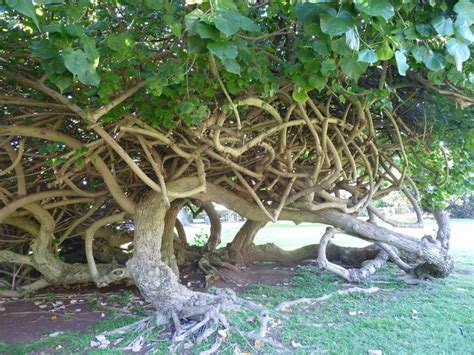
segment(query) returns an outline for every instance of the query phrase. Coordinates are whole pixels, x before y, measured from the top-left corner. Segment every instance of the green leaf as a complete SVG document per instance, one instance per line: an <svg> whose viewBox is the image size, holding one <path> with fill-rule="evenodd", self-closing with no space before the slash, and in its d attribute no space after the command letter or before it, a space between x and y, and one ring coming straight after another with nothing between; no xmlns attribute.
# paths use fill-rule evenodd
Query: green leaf
<svg viewBox="0 0 474 355"><path fill-rule="evenodd" d="M412 47L411 46L410 51L411 53L415 59L416 62L419 63L423 62L423 59L428 52L428 49L424 46L418 46L416 45Z"/></svg>
<svg viewBox="0 0 474 355"><path fill-rule="evenodd" d="M355 57L350 57L352 58L342 58L340 63L343 73L355 81L357 81L362 74L367 70L368 66L366 63L359 62Z"/></svg>
<svg viewBox="0 0 474 355"><path fill-rule="evenodd" d="M238 53L237 47L233 44L232 43L223 41L217 42L212 41L207 44L207 47L212 54L216 56L220 59L222 60L227 59L234 59L237 57Z"/></svg>
<svg viewBox="0 0 474 355"><path fill-rule="evenodd" d="M292 96L294 100L300 103L305 103L309 98L309 97L306 91L302 88L298 88L298 89L293 91Z"/></svg>
<svg viewBox="0 0 474 355"><path fill-rule="evenodd" d="M244 16L241 16L241 19L240 28L245 31L250 32L258 32L260 29L260 27L254 22L249 18Z"/></svg>
<svg viewBox="0 0 474 355"><path fill-rule="evenodd" d="M237 61L233 58L225 58L221 60L224 66L228 72L240 75L240 66Z"/></svg>
<svg viewBox="0 0 474 355"><path fill-rule="evenodd" d="M464 21L460 21L459 19L455 21L454 27L455 31L456 35L457 35L463 39L471 43L474 42L474 36L469 25Z"/></svg>
<svg viewBox="0 0 474 355"><path fill-rule="evenodd" d="M327 34L332 37L343 34L355 26L355 22L353 17L348 11L344 10L337 12L333 9L331 9L326 12L320 15L320 24L322 32Z"/></svg>
<svg viewBox="0 0 474 355"><path fill-rule="evenodd" d="M73 24L72 24L64 27L66 32L71 36L80 38L85 37L85 34L83 28L77 25Z"/></svg>
<svg viewBox="0 0 474 355"><path fill-rule="evenodd" d="M220 36L220 32L213 26L206 24L202 22L198 22L195 27L195 31L201 38L206 39L211 39L216 41L219 40Z"/></svg>
<svg viewBox="0 0 474 355"><path fill-rule="evenodd" d="M312 47L315 53L316 52L318 54L323 57L327 57L329 55L329 51L325 42L323 42L320 40L316 40L312 43Z"/></svg>
<svg viewBox="0 0 474 355"><path fill-rule="evenodd" d="M144 3L145 6L150 9L155 10L162 10L164 7L164 0L145 0Z"/></svg>
<svg viewBox="0 0 474 355"><path fill-rule="evenodd" d="M182 35L182 24L180 23L173 23L171 26L171 30L173 34L177 37L181 37Z"/></svg>
<svg viewBox="0 0 474 355"><path fill-rule="evenodd" d="M42 59L49 59L57 57L59 55L58 50L58 48L52 45L50 41L45 40L41 40L39 41L34 41L31 46L32 55L36 57L38 57Z"/></svg>
<svg viewBox="0 0 474 355"><path fill-rule="evenodd" d="M36 14L34 5L32 0L7 0L6 2L11 8L25 16L31 18L37 27L39 29L40 29L40 25Z"/></svg>
<svg viewBox="0 0 474 355"><path fill-rule="evenodd" d="M227 10L222 10L214 13L210 15L209 19L215 24L216 28L227 36L231 36L238 32L241 27L241 19L242 15L238 11L234 9L225 9Z"/></svg>
<svg viewBox="0 0 474 355"><path fill-rule="evenodd" d="M131 35L127 33L120 33L122 34L114 35L109 35L106 40L106 43L109 48L117 52L122 53L126 52L127 53L131 48L133 44L133 39Z"/></svg>
<svg viewBox="0 0 474 355"><path fill-rule="evenodd" d="M334 72L337 68L335 62L336 61L332 58L329 58L327 59L321 63L321 72L324 76L328 76L330 73Z"/></svg>
<svg viewBox="0 0 474 355"><path fill-rule="evenodd" d="M454 34L453 22L450 18L443 16L438 16L431 21L432 26L434 27L437 33L443 36L450 36Z"/></svg>
<svg viewBox="0 0 474 355"><path fill-rule="evenodd" d="M73 75L79 79L79 81L86 85L98 86L100 82L100 78L95 69L93 65L89 62L85 53L81 50L73 50L68 48L63 51L62 56L66 67Z"/></svg>
<svg viewBox="0 0 474 355"><path fill-rule="evenodd" d="M360 45L360 40L357 28L352 28L345 33L346 41L346 43L350 49L356 52L359 51Z"/></svg>
<svg viewBox="0 0 474 355"><path fill-rule="evenodd" d="M382 60L388 60L392 58L393 56L393 52L388 42L389 41L384 41L380 47L376 50L376 54L379 59Z"/></svg>
<svg viewBox="0 0 474 355"><path fill-rule="evenodd" d="M352 55L352 50L348 47L346 42L344 38L342 37L335 40L331 41L331 49L337 54L343 56L348 56Z"/></svg>
<svg viewBox="0 0 474 355"><path fill-rule="evenodd" d="M415 26L415 28L418 33L424 37L431 37L434 33L432 26L430 24L426 24L420 23Z"/></svg>
<svg viewBox="0 0 474 355"><path fill-rule="evenodd" d="M377 55L374 50L369 49L365 49L361 51L360 51L358 55L358 61L366 63L372 64L378 61L378 59Z"/></svg>
<svg viewBox="0 0 474 355"><path fill-rule="evenodd" d="M58 87L62 94L72 83L72 77L69 75L60 75L54 74L49 76L49 80L56 86Z"/></svg>
<svg viewBox="0 0 474 355"><path fill-rule="evenodd" d="M206 52L206 44L204 40L198 36L188 36L187 47L187 48L190 53L197 54L202 54Z"/></svg>
<svg viewBox="0 0 474 355"><path fill-rule="evenodd" d="M81 40L83 45L83 48L88 60L96 67L98 66L100 54L96 48L96 43L94 39L85 37Z"/></svg>
<svg viewBox="0 0 474 355"><path fill-rule="evenodd" d="M365 13L371 16L378 16L382 17L387 20L394 16L395 12L393 5L387 0L355 0L356 8L360 11Z"/></svg>
<svg viewBox="0 0 474 355"><path fill-rule="evenodd" d="M462 63L469 59L470 55L470 51L468 46L465 43L461 42L454 38L452 38L447 42L446 47L449 54L454 57L456 65L456 69L459 71L462 71Z"/></svg>
<svg viewBox="0 0 474 355"><path fill-rule="evenodd" d="M42 30L45 32L50 33L58 33L62 34L64 28L62 24L56 24L55 23L51 24L42 26Z"/></svg>
<svg viewBox="0 0 474 355"><path fill-rule="evenodd" d="M202 10L198 9L196 9L191 12L185 16L185 27L186 31L188 31L194 34L195 32L195 27L199 22L201 18L204 14Z"/></svg>
<svg viewBox="0 0 474 355"><path fill-rule="evenodd" d="M443 70L445 66L446 62L444 56L440 53L429 50L424 47L421 48L425 48L426 52L423 56L423 62L428 69L435 72L438 71Z"/></svg>
<svg viewBox="0 0 474 355"><path fill-rule="evenodd" d="M308 83L314 88L318 90L323 90L327 82L327 77L323 72L323 75L314 74L309 77L308 79Z"/></svg>
<svg viewBox="0 0 474 355"><path fill-rule="evenodd" d="M405 55L402 51L398 50L396 51L395 52L395 57L398 71L401 76L406 76L406 72L409 68L409 66L407 63L407 59Z"/></svg>
<svg viewBox="0 0 474 355"><path fill-rule="evenodd" d="M474 22L474 3L473 3L469 0L461 0L454 6L454 10L458 15L458 20L461 19L461 21L466 22L469 26L473 24Z"/></svg>

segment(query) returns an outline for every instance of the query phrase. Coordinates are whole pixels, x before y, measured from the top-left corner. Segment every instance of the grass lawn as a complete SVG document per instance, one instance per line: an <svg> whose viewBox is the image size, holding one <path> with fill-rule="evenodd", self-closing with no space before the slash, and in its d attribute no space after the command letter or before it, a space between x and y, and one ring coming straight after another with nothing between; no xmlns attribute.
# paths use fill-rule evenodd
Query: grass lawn
<svg viewBox="0 0 474 355"><path fill-rule="evenodd" d="M303 297L314 298L351 287L330 273L322 272L311 266L301 267L288 285L273 286L255 285L241 296L263 304L270 309L272 318L269 335L291 349L285 353L298 354L368 354L368 350L380 350L385 354L474 354L474 253L472 232L474 221L454 221L453 226L453 255L456 261L455 271L450 277L415 286L406 284L399 278L401 271L392 266L387 267L360 287L380 287L379 292L372 294L337 295L321 303L294 307L287 311L276 312L274 306L278 303ZM57 353L120 354L126 341L138 336L131 332L116 348L99 350L90 348L89 344L99 332L132 322L136 317L118 313L89 329L85 334L69 333L39 341L32 344L0 345L0 353L17 354L36 352ZM257 242L285 240L278 245L289 249L309 243L316 243L325 227L304 225L296 227L281 223L268 227L259 234ZM231 331L221 347L219 354L234 354L237 348L242 352L269 354L276 353L276 349L267 343L260 349L256 349L255 344L247 341L237 333ZM254 314L234 312L228 315L232 323L244 330L250 330L255 327ZM167 353L169 333L165 329L148 337L148 342L156 341L157 353ZM211 346L210 342L192 350L195 354ZM110 341L120 336L111 337Z"/></svg>

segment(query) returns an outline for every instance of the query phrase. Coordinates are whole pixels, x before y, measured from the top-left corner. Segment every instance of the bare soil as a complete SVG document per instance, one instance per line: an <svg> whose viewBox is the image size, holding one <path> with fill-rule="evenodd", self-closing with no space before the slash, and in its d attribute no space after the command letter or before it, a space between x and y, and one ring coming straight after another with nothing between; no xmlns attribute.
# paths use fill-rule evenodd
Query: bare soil
<svg viewBox="0 0 474 355"><path fill-rule="evenodd" d="M134 286L119 285L102 289L98 289L91 285L79 285L71 289L57 288L49 288L27 299L9 298L0 298L0 341L8 344L17 343L29 343L44 337L57 335L57 332L84 331L89 327L107 318L111 310L116 309L122 312L128 308L115 302L105 304L104 300L113 295L119 295L125 291L130 291L134 296L132 302L141 302L145 309L152 309L140 299L138 291ZM231 288L238 292L248 289L251 285L260 284L276 285L286 283L295 273L294 268L284 267L271 263L259 263L249 267L243 272L238 272L227 270L221 270L228 282L220 278L212 280L206 285L206 279L204 274L201 270L189 266L181 270L181 282L194 290L206 292L209 286L224 288ZM95 304L100 306L97 310Z"/></svg>

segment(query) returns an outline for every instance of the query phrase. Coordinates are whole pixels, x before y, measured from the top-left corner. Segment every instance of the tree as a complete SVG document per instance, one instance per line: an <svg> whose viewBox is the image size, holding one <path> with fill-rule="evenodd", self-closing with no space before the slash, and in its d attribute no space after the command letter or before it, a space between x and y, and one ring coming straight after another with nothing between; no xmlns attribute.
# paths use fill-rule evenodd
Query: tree
<svg viewBox="0 0 474 355"><path fill-rule="evenodd" d="M376 244L378 256L360 269L346 269L326 259L326 246L336 229L328 229L319 246L320 265L355 283L376 271L389 257L408 273L446 277L452 271L447 220L440 213L438 240L429 236L421 240L357 219L357 213L367 208L371 214L388 221L370 202L394 191L402 191L413 205L421 225L420 198L414 179L428 181L423 172L440 166L427 166L418 148L423 135L419 122L423 118L443 125L443 118L426 117L425 105L431 96L442 96L464 110L472 105L473 72L470 57L474 8L468 0L435 2L415 1L290 1L172 0L56 1L0 1L2 57L0 61L2 118L0 125L2 179L0 221L8 241L0 252L1 263L21 264L38 271L43 276L31 284L24 283L17 290L25 293L48 285L92 281L100 286L131 276L147 300L156 305L163 319L173 319L179 332L179 320L197 315L226 327L217 306L240 302L234 296L201 294L185 289L162 259L162 238L174 224L166 221L167 210L181 198L222 204L257 223L285 219L297 222L320 222ZM99 228L129 220L134 224L134 252L126 267L95 263L92 239ZM62 243L76 231L85 238L88 264L69 264L56 257ZM433 124L432 145L437 143L442 129ZM405 254L414 255L418 261L412 266L403 260ZM454 145L450 153L455 158L464 148Z"/></svg>

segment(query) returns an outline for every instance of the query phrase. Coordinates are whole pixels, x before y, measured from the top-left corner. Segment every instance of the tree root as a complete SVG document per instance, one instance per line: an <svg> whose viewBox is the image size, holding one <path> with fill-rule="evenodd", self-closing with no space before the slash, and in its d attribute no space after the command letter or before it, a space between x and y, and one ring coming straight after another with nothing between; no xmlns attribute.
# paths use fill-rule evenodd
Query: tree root
<svg viewBox="0 0 474 355"><path fill-rule="evenodd" d="M345 290L340 290L330 294L327 294L317 298L302 298L291 301L286 301L279 304L276 307L277 310L285 310L291 307L301 304L312 304L322 302L331 298L336 295L344 295L356 293L372 294L379 291L379 287L362 288L356 287L352 287Z"/></svg>
<svg viewBox="0 0 474 355"><path fill-rule="evenodd" d="M213 294L209 294L209 305L201 307L189 307L172 311L168 315L160 312L123 327L101 333L105 336L120 334L132 331L140 333L133 341L129 343L126 349L131 349L134 343L141 341L146 334L152 331L159 325L172 324L174 331L169 349L169 353L181 353L208 340L212 336L217 337L210 348L200 354L214 354L226 339L229 331L234 331L246 338L256 342L267 343L279 349L287 349L283 345L273 339L268 338L269 324L271 319L269 311L264 307L251 301L240 298L231 289L215 289ZM245 332L231 325L223 311L234 311L243 309L259 313L259 329L249 332Z"/></svg>
<svg viewBox="0 0 474 355"><path fill-rule="evenodd" d="M333 238L336 232L336 229L329 226L321 239L319 246L317 262L320 267L336 274L340 276L349 282L359 282L367 278L385 265L388 259L389 255L386 251L382 249L375 258L367 263L359 269L351 268L352 269L347 269L339 265L333 263L328 260L326 256L326 248L331 238Z"/></svg>

